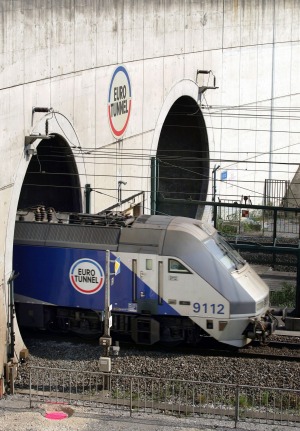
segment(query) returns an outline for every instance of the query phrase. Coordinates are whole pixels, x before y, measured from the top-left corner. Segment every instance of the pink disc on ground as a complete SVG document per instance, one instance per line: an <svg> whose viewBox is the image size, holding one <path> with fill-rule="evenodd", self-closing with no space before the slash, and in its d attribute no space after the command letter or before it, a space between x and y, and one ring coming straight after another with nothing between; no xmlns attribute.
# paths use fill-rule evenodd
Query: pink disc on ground
<svg viewBox="0 0 300 431"><path fill-rule="evenodd" d="M51 412L47 412L45 415L45 418L53 420L59 420L68 418L68 416L65 412L61 411L55 411Z"/></svg>

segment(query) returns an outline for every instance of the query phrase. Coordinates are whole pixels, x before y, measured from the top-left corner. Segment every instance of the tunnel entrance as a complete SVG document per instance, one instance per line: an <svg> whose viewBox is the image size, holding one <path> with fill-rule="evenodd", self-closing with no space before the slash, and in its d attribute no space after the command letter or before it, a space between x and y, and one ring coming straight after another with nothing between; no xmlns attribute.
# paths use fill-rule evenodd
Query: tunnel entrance
<svg viewBox="0 0 300 431"><path fill-rule="evenodd" d="M183 204L176 202L164 202L163 198L181 199L206 200L209 180L209 152L208 139L205 122L201 111L194 99L188 96L182 96L172 106L164 122L159 140L157 152L158 172L158 198L156 208L156 212L165 214L190 217L201 217L201 212L198 211L198 205Z"/></svg>
<svg viewBox="0 0 300 431"><path fill-rule="evenodd" d="M32 214L37 215L37 207L53 208L57 213L68 212L82 212L82 195L80 186L79 173L74 156L66 140L58 134L51 133L52 138L41 140L36 149L36 154L33 154L27 167L20 193L17 208L18 220L22 220L28 215L30 221ZM17 225L15 225L12 271L12 276L16 275L15 285L11 280L9 306L12 312L8 319L8 327L16 329L11 331L10 347L13 352L16 344L19 352L24 346L24 338L27 322L36 322L36 329L42 321L42 307L38 304L39 300L35 298L30 285L23 281L26 273L26 262L17 263L16 239L18 235ZM43 247L38 250L33 267L28 265L28 273L35 274L36 266L47 272L50 278L52 269L55 264L53 261L47 262L40 253ZM20 298L17 288L24 283L27 298ZM25 251L25 260L30 259L27 244L23 244ZM35 235L35 229L30 230L30 235L40 239L39 234ZM45 217L42 221L52 220ZM47 227L49 223L41 223ZM17 334L14 338L15 330ZM15 318L16 322L13 327Z"/></svg>
<svg viewBox="0 0 300 431"><path fill-rule="evenodd" d="M37 154L32 156L24 180L21 191L18 205L18 209L25 209L38 206L51 207L60 212L82 212L82 201L78 171L74 157L67 142L60 135L53 135L53 139L45 139L41 141L37 148Z"/></svg>

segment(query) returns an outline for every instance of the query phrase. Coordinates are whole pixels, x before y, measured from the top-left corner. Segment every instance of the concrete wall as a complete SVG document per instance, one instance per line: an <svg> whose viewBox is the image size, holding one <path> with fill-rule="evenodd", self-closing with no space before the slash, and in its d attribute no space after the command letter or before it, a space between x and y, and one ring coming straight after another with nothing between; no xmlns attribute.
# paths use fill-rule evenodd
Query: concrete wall
<svg viewBox="0 0 300 431"><path fill-rule="evenodd" d="M146 191L146 212L149 208L150 175L149 158L156 153L160 130L170 107L182 95L188 95L198 101L198 86L213 85L213 74L195 76L198 69L211 70L216 77L218 89L204 92L200 99L208 130L210 145L211 165L220 164L219 176L222 172L228 179L217 185L217 195L235 199L244 194L250 195L254 204L262 201L264 178L292 179L299 163L298 121L292 118L290 109L300 107L300 57L299 34L300 30L299 3L295 0L204 0L200 1L184 0L0 0L0 146L2 154L0 161L0 274L0 364L6 360L6 315L8 307L7 282L12 270L12 247L15 215L20 191L30 158L24 151L25 136L35 133L44 133L46 117L50 120L50 131L62 135L69 142L78 163L81 186L89 182L99 193L92 194L92 211L98 211L116 203L118 181L124 178L127 184L123 191L124 198L142 190ZM109 84L115 68L121 64L127 68L132 86L132 113L124 137L119 142L114 138L109 127L107 109ZM36 113L32 118L33 106L50 107L60 113L55 116ZM18 336L17 353L23 345ZM285 165L269 165L279 161ZM32 145L37 148L38 138Z"/></svg>

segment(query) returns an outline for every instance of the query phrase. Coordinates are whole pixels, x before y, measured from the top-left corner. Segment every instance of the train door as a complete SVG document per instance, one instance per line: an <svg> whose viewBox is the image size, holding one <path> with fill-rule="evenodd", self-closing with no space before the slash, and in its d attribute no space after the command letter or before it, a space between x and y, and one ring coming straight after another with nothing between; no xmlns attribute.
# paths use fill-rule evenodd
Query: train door
<svg viewBox="0 0 300 431"><path fill-rule="evenodd" d="M167 303L182 316L189 316L191 312L192 298L196 297L199 283L197 283L196 276L181 262L175 258L167 258L164 264L164 273L162 277L162 286L161 290L164 298Z"/></svg>
<svg viewBox="0 0 300 431"><path fill-rule="evenodd" d="M136 259L133 259L133 299L137 304L137 311L140 313L156 315L157 314L158 298L157 300L158 288L158 260L156 255L139 254Z"/></svg>

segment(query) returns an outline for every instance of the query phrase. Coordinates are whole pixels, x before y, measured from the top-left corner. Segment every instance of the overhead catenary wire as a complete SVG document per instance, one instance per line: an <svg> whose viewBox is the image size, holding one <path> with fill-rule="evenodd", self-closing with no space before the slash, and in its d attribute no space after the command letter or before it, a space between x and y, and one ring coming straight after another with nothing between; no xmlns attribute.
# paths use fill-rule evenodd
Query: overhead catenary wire
<svg viewBox="0 0 300 431"><path fill-rule="evenodd" d="M248 195L255 196L260 198L264 197L264 194L249 188L240 186L231 183L232 187L237 188L240 192L231 195L227 193L227 197L233 196L235 199L238 194L243 194L247 193ZM64 188L71 189L79 189L83 191L84 187L66 185L48 184L33 184L27 183L23 185L45 188L55 188L60 189ZM158 193L165 195L165 194L170 195L174 195L178 196L180 194L187 196L187 195L191 196L196 195L194 196L199 196L199 192L190 192L186 191L182 192L174 191L166 191L168 192L158 190ZM113 199L118 200L116 196L113 196L106 193L102 190L114 192L118 190L115 188L101 188L93 187L93 191L98 192L96 193L102 194ZM140 192L140 189L135 189L131 188L125 190L129 193L136 193ZM146 194L151 194L151 190L142 190ZM207 195L210 196L210 194Z"/></svg>
<svg viewBox="0 0 300 431"><path fill-rule="evenodd" d="M255 160L250 161L250 158L242 160L230 159L217 159L209 158L211 159L203 158L198 158L192 157L194 158L186 158L186 160L195 161L205 161L226 163L230 162L236 165L245 163L250 164L252 163L256 165L262 164L260 165L268 164L268 161L259 161ZM278 165L289 166L293 165L298 166L298 162L292 163L283 162L277 161L279 162L273 162L274 165ZM160 161L164 164L170 164L170 160L183 160L183 157L173 157L167 159L168 161L164 160L164 159ZM184 166L173 165L172 166L177 169L184 170L188 171L190 167ZM51 174L60 175L62 174L67 175L77 175L79 174L71 173L57 172ZM85 163L100 164L97 162L95 162L93 156L91 161L85 161ZM132 163L126 164L124 162L123 166L140 166L140 164L136 165ZM65 164L65 158L62 156L56 156L61 158L61 162ZM202 176L200 172L193 171L192 174ZM94 176L103 176L103 174L94 174ZM51 156L51 161L49 158L48 162L53 161L53 156ZM226 169L230 169L230 165L223 168ZM266 153L260 153L260 156L268 154ZM149 179L149 177L145 176L141 178ZM267 172L267 170L259 170L262 172ZM125 177L130 178L130 175L125 175ZM47 162L47 158L42 160ZM114 161L110 164L114 165ZM150 161L147 159L148 163ZM30 173L35 173L34 171ZM110 175L113 177L115 175ZM135 177L134 175L131 177ZM257 169L254 170L257 171Z"/></svg>
<svg viewBox="0 0 300 431"><path fill-rule="evenodd" d="M191 173L198 178L193 179L184 177L172 177L162 176L161 179L172 180L200 181L202 177L209 180L209 176L193 170L197 167L199 171L199 166L193 167L190 163L221 163L223 170L235 169L235 173L239 171L238 165L247 163L247 172L269 172L265 169L248 169L249 165L262 166L270 165L269 160L257 160L266 156L270 153L266 152L231 151L219 149L210 150L211 157L200 157L207 151L201 150L190 150L190 156L181 157L183 153L188 154L187 150L171 150L163 150L163 154L160 154L160 163L172 166L179 170ZM216 105L207 107L201 105L202 109L210 108L209 116L220 116L223 120L227 118L244 119L267 120L271 118L271 111L274 119L283 120L300 120L295 114L300 113L300 108L294 108L289 110L285 107L273 108L255 105L246 104L238 106L221 106ZM70 122L77 139L77 143L73 144L64 132L64 134L72 149L70 153L70 163L75 163L71 158L76 157L76 164L83 164L86 172L86 165L101 166L102 164L116 166L116 147L114 143L99 147L86 147L82 148L75 130ZM141 167L140 161L144 161L149 164L150 157L156 156L156 152L142 148L126 148L118 152L118 159L122 164L122 168L129 167ZM45 153L41 157L43 163L52 162L55 156L55 163L60 163L59 157L62 163L66 163L65 149L53 148L49 143L52 152L47 160ZM244 128L239 127L222 127L221 130L235 131L266 132L270 133L270 129ZM276 150L275 156L281 157L285 155L290 156L299 154L279 150L288 149L300 143L294 143ZM230 184L235 187L240 183L249 183L262 184L263 181L256 181L250 180L237 180L223 181L223 184ZM272 166L282 167L298 166L297 161L289 162L272 160ZM168 124L164 127L180 127L193 128L198 126ZM299 132L292 130L275 130L274 133L287 133L292 134ZM96 174L94 169L94 174L85 173L87 178L105 176ZM56 172L55 175L80 175L75 173ZM221 129L213 125L206 127L215 130ZM135 178L135 175L126 176L123 172L122 177L127 178ZM232 157L225 158L224 154L236 155L236 158ZM177 161L184 162L184 166L176 165ZM150 179L150 177L143 175L140 179ZM116 175L106 175L106 177L116 178ZM181 115L192 115L188 111ZM278 116L272 113L278 112ZM252 110L256 111L254 116ZM137 160L135 164L132 159ZM277 171L284 173L288 171ZM214 156L219 153L219 157ZM259 193L252 190L253 193ZM136 135L129 138L134 138Z"/></svg>

